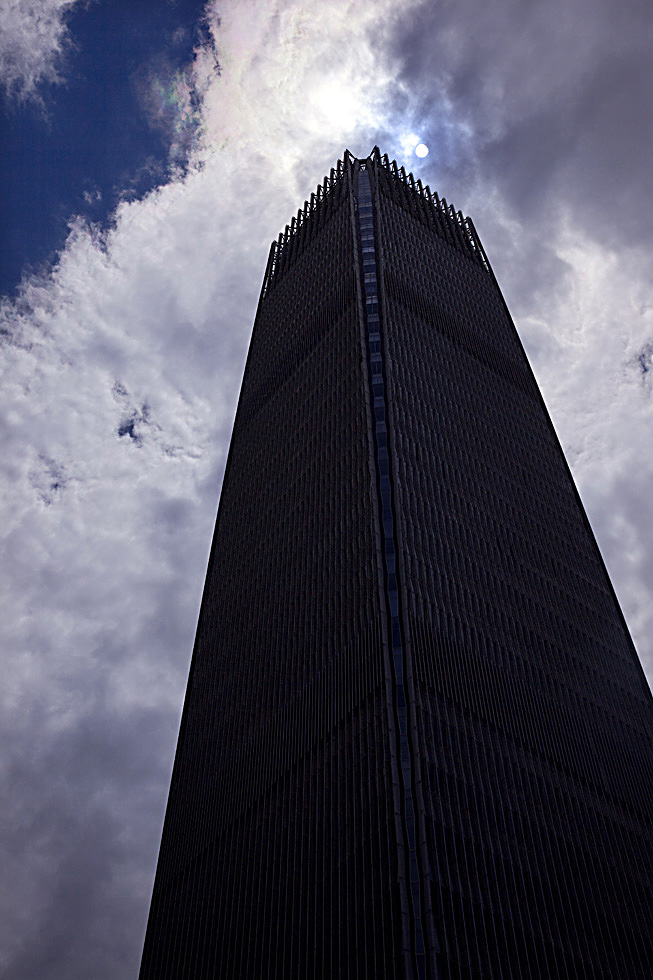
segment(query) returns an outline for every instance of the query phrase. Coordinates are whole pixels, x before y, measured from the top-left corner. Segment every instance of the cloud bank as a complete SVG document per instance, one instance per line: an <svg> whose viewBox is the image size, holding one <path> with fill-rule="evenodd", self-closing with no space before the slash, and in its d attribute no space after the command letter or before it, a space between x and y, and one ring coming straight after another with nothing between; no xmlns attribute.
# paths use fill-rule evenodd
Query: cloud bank
<svg viewBox="0 0 653 980"><path fill-rule="evenodd" d="M644 203L651 199L644 175L651 150L634 118L648 98L650 14L634 5L628 21L613 4L429 3L327 0L313 9L298 2L209 2L193 62L181 73L148 76L146 92L162 92L162 124L170 134L170 180L140 200L123 201L104 229L72 217L69 237L52 270L23 280L18 300L2 304L2 458L3 624L7 682L0 696L5 753L0 774L8 805L3 842L8 890L1 897L0 968L6 980L113 978L136 976L193 636L232 418L269 244L346 147L363 156L376 142L473 216L522 335L606 558L640 653L651 666L653 568L650 531L653 299L646 261L651 244ZM52 24L41 69L26 53L3 70L7 88L28 94L57 60L67 3L30 4L24 10L49 11ZM432 151L418 166L405 137L415 133Z"/></svg>

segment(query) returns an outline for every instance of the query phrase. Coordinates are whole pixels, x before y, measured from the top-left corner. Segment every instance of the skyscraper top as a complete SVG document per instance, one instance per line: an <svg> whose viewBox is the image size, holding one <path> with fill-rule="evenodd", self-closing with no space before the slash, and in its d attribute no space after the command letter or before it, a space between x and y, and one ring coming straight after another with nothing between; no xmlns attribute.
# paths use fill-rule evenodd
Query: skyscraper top
<svg viewBox="0 0 653 980"><path fill-rule="evenodd" d="M472 221L421 181L380 151L376 145L367 158L357 158L346 149L342 157L288 224L271 246L263 287L264 296L287 268L292 265L296 256L321 228L340 201L340 197L346 179L353 179L362 167L368 169L373 180L378 180L381 191L391 198L396 204L414 214L417 220L431 228L439 236L489 271L489 264Z"/></svg>

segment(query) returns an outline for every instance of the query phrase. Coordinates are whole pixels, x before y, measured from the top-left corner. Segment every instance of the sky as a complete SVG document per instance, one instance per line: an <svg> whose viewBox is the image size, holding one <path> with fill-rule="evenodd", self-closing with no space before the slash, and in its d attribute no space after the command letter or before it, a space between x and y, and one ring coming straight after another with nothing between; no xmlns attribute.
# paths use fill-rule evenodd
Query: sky
<svg viewBox="0 0 653 980"><path fill-rule="evenodd" d="M346 149L365 157L375 144L473 218L532 364L648 676L653 676L653 287L651 280L653 137L651 132L653 8L648 0L325 0L208 0L0 0L2 279L0 342L1 736L0 973L5 980L111 980L136 978L206 564L234 411L269 245ZM413 151L422 140L431 151L421 160Z"/></svg>

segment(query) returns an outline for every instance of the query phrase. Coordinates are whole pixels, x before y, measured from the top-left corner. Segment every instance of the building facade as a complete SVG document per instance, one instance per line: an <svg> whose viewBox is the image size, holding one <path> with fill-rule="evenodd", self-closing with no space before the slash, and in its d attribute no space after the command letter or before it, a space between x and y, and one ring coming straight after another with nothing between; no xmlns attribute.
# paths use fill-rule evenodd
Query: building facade
<svg viewBox="0 0 653 980"><path fill-rule="evenodd" d="M141 980L268 978L483 980L622 980L652 977L651 696L552 424L473 224L376 150L364 161L347 154L272 246L253 332L222 490L183 715L142 962Z"/></svg>

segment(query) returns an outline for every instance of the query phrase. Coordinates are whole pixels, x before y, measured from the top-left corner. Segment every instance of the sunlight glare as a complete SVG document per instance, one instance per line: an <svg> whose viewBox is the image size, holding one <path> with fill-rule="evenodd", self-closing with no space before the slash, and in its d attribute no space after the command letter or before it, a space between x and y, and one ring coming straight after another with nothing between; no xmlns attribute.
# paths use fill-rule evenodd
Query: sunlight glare
<svg viewBox="0 0 653 980"><path fill-rule="evenodd" d="M311 97L315 113L315 123L319 129L323 129L325 125L333 132L338 133L353 129L357 121L359 113L355 92L351 87L334 81L323 83Z"/></svg>

